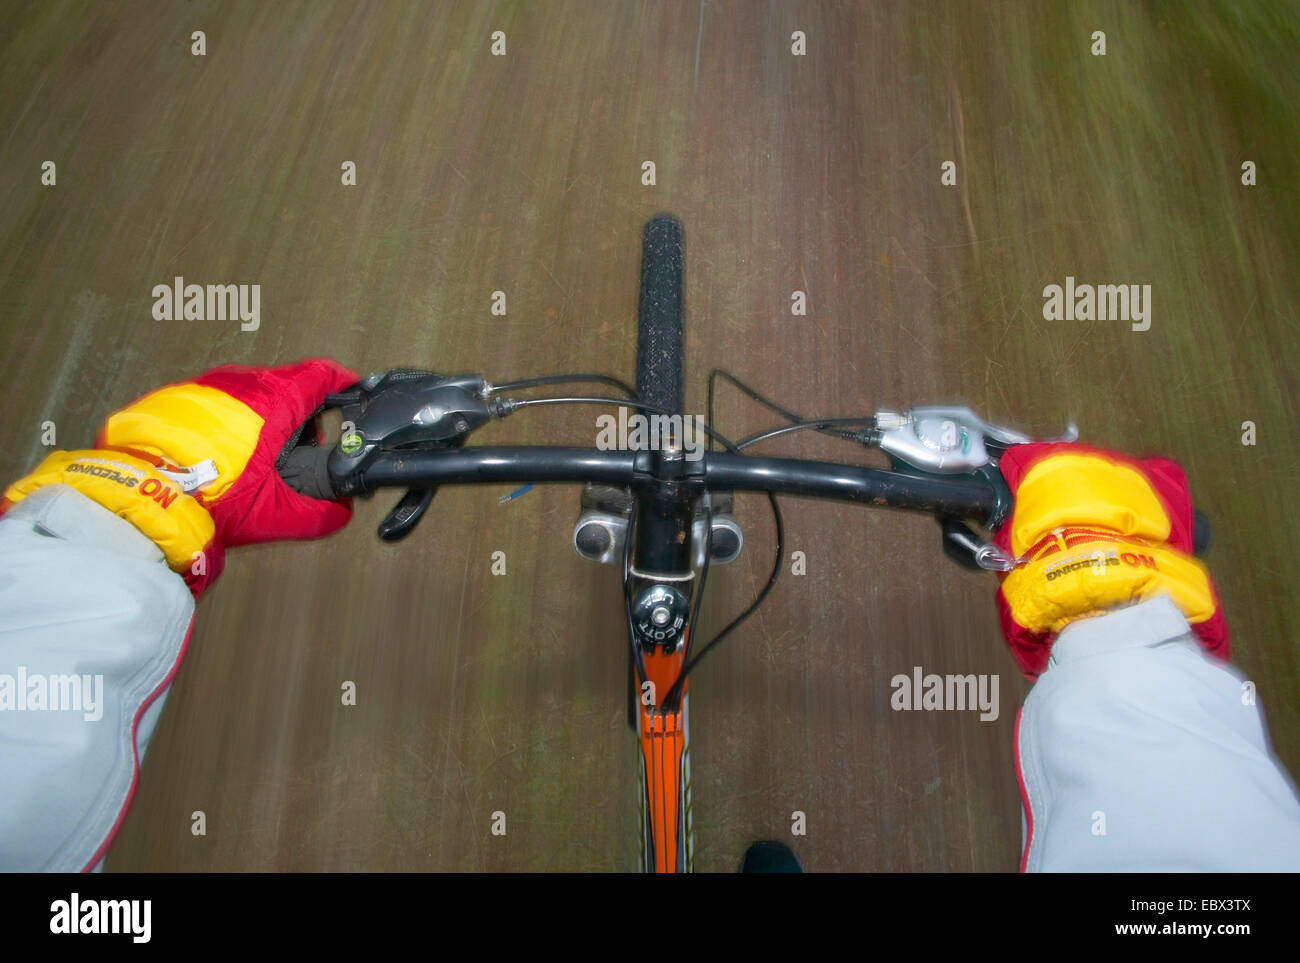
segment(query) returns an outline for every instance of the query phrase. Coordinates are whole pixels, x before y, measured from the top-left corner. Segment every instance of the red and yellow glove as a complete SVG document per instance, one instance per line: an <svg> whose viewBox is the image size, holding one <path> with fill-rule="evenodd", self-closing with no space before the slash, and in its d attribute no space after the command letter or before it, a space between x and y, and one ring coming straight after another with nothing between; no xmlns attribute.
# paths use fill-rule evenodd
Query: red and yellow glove
<svg viewBox="0 0 1300 963"><path fill-rule="evenodd" d="M1166 594L1179 607L1208 653L1227 659L1228 637L1215 587L1205 566L1193 556L1193 509L1185 475L1175 461L1158 458L1138 460L1072 443L1035 443L1012 447L998 465L1016 498L1012 518L998 530L994 540L1001 549L1026 561L1004 576L996 595L1003 634L1024 676L1033 680L1045 669L1053 638L1072 620L1101 614L1114 608Z"/></svg>
<svg viewBox="0 0 1300 963"><path fill-rule="evenodd" d="M53 452L34 471L5 490L0 512L47 484L67 484L129 522L157 544L172 569L182 575L196 597L222 572L225 547L262 541L315 538L340 529L351 518L350 502L314 500L291 490L277 474L274 461L295 430L319 407L326 395L356 382L357 375L329 359L313 359L278 367L222 366L183 383L166 386L150 393L108 418L91 450Z"/></svg>

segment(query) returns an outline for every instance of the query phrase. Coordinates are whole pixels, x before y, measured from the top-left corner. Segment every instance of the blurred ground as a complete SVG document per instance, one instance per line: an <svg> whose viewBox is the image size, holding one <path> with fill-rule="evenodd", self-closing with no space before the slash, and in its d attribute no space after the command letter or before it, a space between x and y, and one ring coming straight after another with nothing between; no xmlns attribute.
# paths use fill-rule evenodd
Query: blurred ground
<svg viewBox="0 0 1300 963"><path fill-rule="evenodd" d="M40 423L53 419L61 446L87 445L105 414L145 390L220 362L276 363L325 352L363 371L409 364L481 372L496 380L566 369L631 375L640 223L670 209L686 222L689 409L702 412L706 371L721 364L804 414L852 414L928 401L959 401L1037 433L1057 432L1072 415L1090 442L1179 457L1218 529L1212 559L1241 667L1258 683L1280 756L1300 772L1300 631L1292 550L1300 533L1296 420L1300 222L1296 164L1300 8L1293 4L710 3L5 3L0 6L0 368L9 387L0 476L14 478L40 457ZM381 547L373 533L390 500L360 505L350 530L324 542L239 549L199 609L190 652L172 690L130 814L108 858L109 870L615 870L636 864L635 743L623 725L624 646L615 572L581 563L567 545L578 492L565 486L497 505L503 489L445 490L408 543ZM696 675L692 705L697 867L730 870L751 838L788 835L792 811L806 812L808 832L794 847L812 870L1014 870L1021 839L1010 730L1024 688L998 638L991 581L945 564L931 521L787 499L789 548L807 553L808 575L784 578L765 608ZM1000 673L1002 715L891 712L889 679L917 665L935 673ZM154 322L151 289L179 274L194 283L260 283L262 327L246 334L233 322ZM1043 321L1042 288L1070 275L1082 282L1152 284L1153 324ZM770 527L762 500L741 499L746 556L711 579L705 629L723 625L767 577ZM521 413L475 440L591 443L595 411ZM763 413L725 394L719 426L734 436L769 425ZM849 460L860 456L825 439L792 437L769 450ZM808 317L790 316L793 290L808 292ZM340 707L342 681L356 682L359 705ZM40 186L42 161L57 162L57 187ZM190 55L191 31L206 31L207 56ZM507 33L507 56L489 55L493 30ZM957 187L939 184L943 161L957 162ZM1107 56L1089 54L1094 29L1107 32ZM209 835L190 835L190 812L202 809ZM507 553L507 576L490 575L491 552ZM806 32L807 56L791 56L791 31ZM488 311L496 289L508 293L507 317ZM1258 187L1240 184L1244 160L1257 163ZM507 836L488 833L495 810L507 813ZM357 163L357 186L339 184L346 160ZM644 160L657 164L657 185L639 183ZM1258 445L1242 446L1242 422L1257 424Z"/></svg>

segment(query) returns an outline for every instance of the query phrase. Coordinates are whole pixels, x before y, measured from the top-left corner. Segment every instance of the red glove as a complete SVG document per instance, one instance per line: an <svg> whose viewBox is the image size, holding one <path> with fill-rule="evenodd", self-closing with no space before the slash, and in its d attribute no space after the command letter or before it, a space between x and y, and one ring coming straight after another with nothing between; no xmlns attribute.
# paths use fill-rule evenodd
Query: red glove
<svg viewBox="0 0 1300 963"><path fill-rule="evenodd" d="M1193 556L1193 509L1186 477L1175 461L1158 458L1139 460L1073 443L1034 443L1012 447L998 465L1016 498L1013 514L995 535L995 544L1023 563L1004 577L996 595L1003 634L1024 676L1033 680L1046 668L1050 646L1067 623L1161 595L1168 595L1181 610L1206 650L1225 660L1228 656L1228 636L1216 591L1205 566Z"/></svg>
<svg viewBox="0 0 1300 963"><path fill-rule="evenodd" d="M295 430L320 406L326 395L356 382L357 374L328 359L312 359L276 368L224 365L188 381L154 390L108 418L91 451L53 452L35 471L6 489L4 508L47 484L68 484L132 523L160 546L171 568L183 575L196 597L221 573L225 546L272 540L316 538L340 529L351 518L350 502L314 500L289 489L275 469L275 460Z"/></svg>

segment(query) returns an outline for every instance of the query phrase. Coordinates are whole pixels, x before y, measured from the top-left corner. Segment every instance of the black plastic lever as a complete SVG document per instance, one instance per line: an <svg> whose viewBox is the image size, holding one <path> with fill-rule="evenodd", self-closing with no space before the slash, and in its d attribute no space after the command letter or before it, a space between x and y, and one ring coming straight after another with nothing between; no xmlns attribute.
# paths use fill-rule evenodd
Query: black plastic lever
<svg viewBox="0 0 1300 963"><path fill-rule="evenodd" d="M951 559L963 567L977 571L981 568L976 560L978 551L984 543L968 526L957 520L949 518L941 518L940 523L943 534L943 552Z"/></svg>
<svg viewBox="0 0 1300 963"><path fill-rule="evenodd" d="M1208 550L1212 539L1212 532L1210 518L1199 510L1194 510L1193 519L1193 554L1197 557L1204 557Z"/></svg>
<svg viewBox="0 0 1300 963"><path fill-rule="evenodd" d="M380 539L389 542L399 541L409 534L426 511L437 489L435 487L424 489L409 489L378 526L377 533Z"/></svg>

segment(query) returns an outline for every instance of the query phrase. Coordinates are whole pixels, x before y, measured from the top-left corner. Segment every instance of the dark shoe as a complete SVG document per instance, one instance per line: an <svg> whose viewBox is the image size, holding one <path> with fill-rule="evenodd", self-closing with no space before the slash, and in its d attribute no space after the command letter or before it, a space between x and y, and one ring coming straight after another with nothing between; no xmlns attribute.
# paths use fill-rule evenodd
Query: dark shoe
<svg viewBox="0 0 1300 963"><path fill-rule="evenodd" d="M761 841L753 844L746 851L740 869L741 873L802 873L802 867L793 852L785 844L774 841Z"/></svg>

